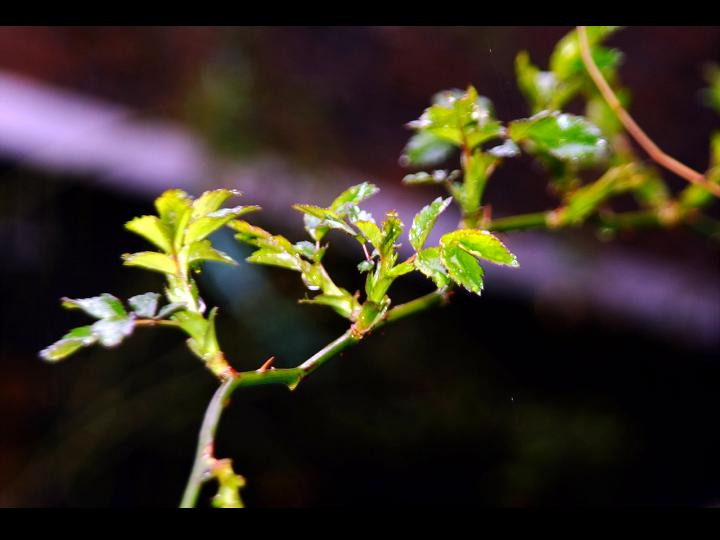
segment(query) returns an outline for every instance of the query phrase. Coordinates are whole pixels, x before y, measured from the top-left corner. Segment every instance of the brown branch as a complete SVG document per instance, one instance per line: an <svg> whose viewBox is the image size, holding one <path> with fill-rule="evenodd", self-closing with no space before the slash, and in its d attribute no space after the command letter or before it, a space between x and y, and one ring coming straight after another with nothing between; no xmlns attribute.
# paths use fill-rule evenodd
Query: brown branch
<svg viewBox="0 0 720 540"><path fill-rule="evenodd" d="M662 151L640 127L624 108L596 65L593 61L588 40L586 26L577 26L581 57L588 72L605 100L618 117L628 132L655 162L691 183L702 186L714 195L720 198L720 185L708 182L705 176L684 164Z"/></svg>

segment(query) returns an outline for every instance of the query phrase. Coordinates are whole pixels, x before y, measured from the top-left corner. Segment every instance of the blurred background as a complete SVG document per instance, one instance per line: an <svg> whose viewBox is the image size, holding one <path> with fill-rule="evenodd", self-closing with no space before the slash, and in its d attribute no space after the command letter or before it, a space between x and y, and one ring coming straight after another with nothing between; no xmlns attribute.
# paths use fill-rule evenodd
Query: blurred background
<svg viewBox="0 0 720 540"><path fill-rule="evenodd" d="M405 223L440 190L402 187L398 158L409 135L403 124L418 117L436 91L473 84L494 103L498 117L505 121L529 115L514 80L513 60L523 48L544 68L552 48L570 27L324 27L186 27L78 28L4 27L0 29L0 302L0 506L176 506L190 470L199 424L216 382L170 329L138 331L119 349L91 348L57 365L43 364L36 353L86 318L59 308L60 296L79 298L109 292L123 298L162 287L162 276L121 266L120 254L145 249L143 240L122 229L130 218L152 212L153 199L166 188L180 187L195 195L220 185L244 191L242 203L264 206L250 221L297 240L304 239L301 216L288 208L295 202L327 204L349 185L368 179L383 189L367 206L377 215L396 207ZM720 504L720 440L716 429L720 403L720 245L682 230L625 234L608 243L588 229L550 233L526 232L502 236L522 265L516 270L488 268L483 298L458 293L448 307L385 328L322 369L293 393L270 387L237 392L220 426L217 456L230 457L249 483L243 494L249 506L450 505L531 506L578 505L673 505L716 506ZM620 75L633 94L632 114L663 149L700 171L708 167L708 141L720 118L702 103L703 66L720 60L720 29L632 27L608 40L626 54ZM344 322L327 309L295 303L305 292L296 273L244 264L234 268L208 263L198 281L208 304L220 306L219 338L237 369L254 369L273 354L278 367L296 365L344 330ZM486 195L497 217L554 207L543 173L524 157L506 162L491 179ZM361 288L356 249L336 237L327 263L341 285L351 290ZM412 275L397 282L398 302L430 291L430 282ZM213 242L239 261L250 253L221 231ZM447 228L455 226L457 214L447 216ZM667 176L675 190L684 184Z"/></svg>

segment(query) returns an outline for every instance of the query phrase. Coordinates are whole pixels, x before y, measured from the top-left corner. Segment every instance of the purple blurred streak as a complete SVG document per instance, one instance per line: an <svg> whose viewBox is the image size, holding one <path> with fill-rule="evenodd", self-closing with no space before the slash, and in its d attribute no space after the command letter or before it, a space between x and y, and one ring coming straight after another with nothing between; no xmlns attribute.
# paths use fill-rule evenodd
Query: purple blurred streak
<svg viewBox="0 0 720 540"><path fill-rule="evenodd" d="M301 233L301 219L287 212L292 202L329 203L342 189L368 179L354 171L326 169L323 173L303 172L275 155L240 163L221 162L214 158L200 139L180 124L166 121L137 119L131 110L87 96L62 90L0 71L0 152L10 159L36 168L94 178L119 191L129 191L151 199L169 187L179 187L195 193L216 186L236 187L245 193L245 200L261 205L272 219ZM707 347L720 347L720 264L711 269L658 260L618 247L601 244L590 250L572 245L557 234L526 233L502 236L522 264L518 270L486 266L486 289L524 298L547 297L555 306L580 302L598 314L607 315L654 334ZM379 219L387 209L396 209L408 228L415 213L430 200L398 183L383 187L383 192L365 205ZM442 232L455 228L459 217L453 206L441 218L428 243L434 244ZM411 252L406 241L401 249L407 257Z"/></svg>

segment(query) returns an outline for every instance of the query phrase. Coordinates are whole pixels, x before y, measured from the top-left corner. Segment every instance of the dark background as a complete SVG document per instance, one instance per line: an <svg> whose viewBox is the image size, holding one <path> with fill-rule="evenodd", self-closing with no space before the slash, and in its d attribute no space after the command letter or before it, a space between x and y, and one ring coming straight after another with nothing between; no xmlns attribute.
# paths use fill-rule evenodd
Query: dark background
<svg viewBox="0 0 720 540"><path fill-rule="evenodd" d="M243 190L245 204L261 203L267 210L250 220L300 241L301 218L288 207L293 201L326 204L347 186L367 178L384 188L373 204L384 210L403 205L405 223L439 191L398 187L404 173L397 161L409 134L402 124L419 116L434 92L471 83L494 102L499 119L509 120L529 114L514 82L513 57L522 48L543 68L553 47L570 27L336 28L22 28L0 27L0 72L99 106L122 106L124 126L172 125L191 135L202 150L202 167L174 177L129 173L120 165L82 165L43 160L43 138L36 152L16 149L14 133L5 127L15 104L8 98L0 108L0 382L0 504L7 506L175 506L189 474L202 415L216 383L171 329L140 330L118 349L90 348L55 366L42 363L36 353L85 318L59 308L60 296L85 297L108 291L122 298L161 287L161 276L121 266L119 254L145 249L144 242L121 227L131 217L152 212L152 200L165 188L182 186L195 195L218 184ZM238 391L220 426L217 456L230 457L249 483L243 494L249 506L452 505L527 506L581 505L717 505L720 501L719 451L720 252L717 244L680 229L624 235L607 244L589 230L505 235L523 265L514 278L504 270L489 272L482 299L459 293L447 307L386 327L323 368L293 393L271 387ZM702 103L703 65L720 59L720 28L632 28L620 32L609 41L626 53L621 75L633 94L632 114L663 149L700 171L707 168L709 136L720 118ZM219 268L210 263L199 279L205 301L221 308L218 331L223 347L237 369L254 369L273 354L279 366L296 365L344 330L344 322L327 310L295 303L305 293L297 274L264 267ZM491 180L486 196L499 216L542 210L556 204L533 162L522 158L505 164ZM352 290L362 287L355 254L334 237L339 249L327 259L339 283ZM431 290L430 283L414 275L397 282L399 302ZM250 252L220 232L214 242L239 261ZM101 154L91 133L72 142L90 160ZM38 117L41 133L64 127ZM146 150L166 151L149 137ZM683 181L666 175L676 191ZM189 157L182 149L168 161Z"/></svg>

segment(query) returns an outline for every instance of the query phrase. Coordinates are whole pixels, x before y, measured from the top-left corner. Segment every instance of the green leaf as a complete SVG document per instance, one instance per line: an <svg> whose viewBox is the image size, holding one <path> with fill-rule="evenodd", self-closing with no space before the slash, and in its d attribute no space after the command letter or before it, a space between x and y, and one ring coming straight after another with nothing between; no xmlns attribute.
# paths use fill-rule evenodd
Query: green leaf
<svg viewBox="0 0 720 540"><path fill-rule="evenodd" d="M386 213L386 218L382 224L382 237L380 244L377 248L380 255L381 259L386 258L393 253L396 242L403 230L403 224L396 212L392 211Z"/></svg>
<svg viewBox="0 0 720 540"><path fill-rule="evenodd" d="M237 265L238 263L225 253L212 247L211 241L206 239L192 243L188 247L188 265L193 265L203 261L214 261L232 265Z"/></svg>
<svg viewBox="0 0 720 540"><path fill-rule="evenodd" d="M414 262L415 268L428 277L432 279L438 288L443 288L448 286L450 282L447 271L442 261L440 247L430 247L418 252Z"/></svg>
<svg viewBox="0 0 720 540"><path fill-rule="evenodd" d="M62 298L62 306L68 309L80 309L89 315L98 319L108 318L117 316L122 317L127 315L126 311L119 299L112 295L104 292L102 295L83 299L78 299Z"/></svg>
<svg viewBox="0 0 720 540"><path fill-rule="evenodd" d="M362 273L368 272L373 270L375 266L375 262L371 260L365 260L360 262L357 266L359 272Z"/></svg>
<svg viewBox="0 0 720 540"><path fill-rule="evenodd" d="M154 317L157 309L160 294L152 292L134 296L128 299L128 303L138 317L149 318Z"/></svg>
<svg viewBox="0 0 720 540"><path fill-rule="evenodd" d="M703 91L703 97L706 104L714 109L718 113L720 113L720 66L716 64L710 64L705 69L705 77L710 86Z"/></svg>
<svg viewBox="0 0 720 540"><path fill-rule="evenodd" d="M574 225L581 223L590 215L595 212L599 205L610 197L639 187L645 179L644 175L640 173L638 165L630 163L620 166L611 168L598 180L573 192L564 208L557 217L563 223Z"/></svg>
<svg viewBox="0 0 720 540"><path fill-rule="evenodd" d="M234 473L230 459L222 459L214 462L212 469L212 473L218 482L218 492L213 498L212 503L215 508L243 508L243 503L239 493L241 489L245 486L245 481L243 477Z"/></svg>
<svg viewBox="0 0 720 540"><path fill-rule="evenodd" d="M412 246L419 252L424 246L427 237L436 223L438 217L448 206L452 200L451 196L445 199L439 197L430 204L424 207L421 210L415 217L409 235L409 239Z"/></svg>
<svg viewBox="0 0 720 540"><path fill-rule="evenodd" d="M584 71L580 50L578 35L576 30L572 30L558 42L550 58L550 69L559 79L563 80ZM619 62L620 52L597 46L599 42L622 27L616 26L588 26L587 31L588 41L594 61L600 69L612 68Z"/></svg>
<svg viewBox="0 0 720 540"><path fill-rule="evenodd" d="M348 205L356 205L379 192L379 188L374 184L367 182L363 182L363 183L350 187L335 199L331 205L330 209L340 213L341 217L343 214L343 209L348 207Z"/></svg>
<svg viewBox="0 0 720 540"><path fill-rule="evenodd" d="M168 253L172 251L172 234L167 224L162 221L156 216L147 215L136 218L126 223L125 228L143 237L165 252Z"/></svg>
<svg viewBox="0 0 720 540"><path fill-rule="evenodd" d="M459 285L476 294L480 295L483 288L483 279L484 271L474 256L461 248L457 243L444 241L444 236L441 240L440 253L442 261L451 279Z"/></svg>
<svg viewBox="0 0 720 540"><path fill-rule="evenodd" d="M403 183L407 185L424 184L440 184L446 182L450 182L460 177L461 173L459 170L454 170L450 172L443 170L435 170L430 174L426 172L422 172L406 175L402 180Z"/></svg>
<svg viewBox="0 0 720 540"><path fill-rule="evenodd" d="M95 322L92 326L92 331L93 335L97 336L99 343L106 347L112 347L116 346L126 337L132 334L134 327L134 319L125 317L116 317L118 318L103 319Z"/></svg>
<svg viewBox="0 0 720 540"><path fill-rule="evenodd" d="M603 138L599 129L582 117L564 113L556 113L542 112L528 119L513 121L509 127L509 133L513 141L529 143L529 150L546 152L557 159L574 162L596 162L607 156L607 141Z"/></svg>
<svg viewBox="0 0 720 540"><path fill-rule="evenodd" d="M450 245L455 245L473 256L487 260L496 264L515 267L519 266L516 258L505 246L500 240L489 232L484 230L468 229L461 229L444 235L441 239L441 245L445 246Z"/></svg>
<svg viewBox="0 0 720 540"><path fill-rule="evenodd" d="M478 149L471 154L466 160L465 169L465 179L463 189L463 195L459 202L465 214L473 214L479 209L485 187L491 168L495 166L499 159L491 155L484 153Z"/></svg>
<svg viewBox="0 0 720 540"><path fill-rule="evenodd" d="M132 254L124 254L122 257L126 266L132 266L141 267L150 270L168 274L173 274L178 271L174 260L167 255L155 252L139 252Z"/></svg>
<svg viewBox="0 0 720 540"><path fill-rule="evenodd" d="M357 306L357 301L348 293L346 294L338 295L320 294L310 299L301 299L298 303L307 304L313 304L327 306L331 307L339 314L344 317L349 319Z"/></svg>
<svg viewBox="0 0 720 540"><path fill-rule="evenodd" d="M534 114L549 107L554 98L558 89L559 83L554 73L546 71L542 71L530 62L529 54L525 51L521 51L516 57L515 62L515 69L518 86L521 91L530 105Z"/></svg>
<svg viewBox="0 0 720 540"><path fill-rule="evenodd" d="M364 237L369 241L372 246L379 250L382 243L382 233L379 228L375 223L367 221L359 221L354 224L361 232Z"/></svg>
<svg viewBox="0 0 720 540"><path fill-rule="evenodd" d="M255 206L238 206L233 208L228 208L217 210L197 219L191 221L187 228L184 243L189 244L204 239L213 232L238 217L246 213L257 210L261 207Z"/></svg>
<svg viewBox="0 0 720 540"><path fill-rule="evenodd" d="M355 231L348 225L344 221L342 217L333 210L312 205L300 204L294 204L292 208L320 220L319 224L313 223L313 228L316 229L321 226L324 226L335 229L339 229L353 236L356 235Z"/></svg>
<svg viewBox="0 0 720 540"><path fill-rule="evenodd" d="M228 223L229 227L237 231L240 234L234 235L236 239L244 243L257 246L258 239L271 237L273 235L262 228L252 225L245 221L239 220L235 220Z"/></svg>
<svg viewBox="0 0 720 540"><path fill-rule="evenodd" d="M44 349L40 353L40 357L45 360L51 362L55 362L63 359L72 354L81 348L89 346L93 344L97 341L97 337L91 332L91 326L84 326L75 328L69 332L61 339Z"/></svg>
<svg viewBox="0 0 720 540"><path fill-rule="evenodd" d="M319 247L311 242L307 241L300 241L293 245L295 252L314 262L320 262L323 256L326 249L325 247Z"/></svg>
<svg viewBox="0 0 720 540"><path fill-rule="evenodd" d="M402 166L421 167L426 167L436 165L445 161L452 153L456 147L453 143L445 140L428 131L421 131L411 137L401 155L400 162Z"/></svg>
<svg viewBox="0 0 720 540"><path fill-rule="evenodd" d="M492 156L499 158L503 158L514 157L519 155L520 151L516 144L511 140L509 139L499 145L489 149L486 153Z"/></svg>
<svg viewBox="0 0 720 540"><path fill-rule="evenodd" d="M186 308L186 304L179 302L172 302L162 307L154 318L155 319L163 319L176 312L179 310Z"/></svg>
<svg viewBox="0 0 720 540"><path fill-rule="evenodd" d="M202 342L208 328L208 322L200 313L188 311L179 311L172 315L171 319L177 322L180 327L192 338L197 342Z"/></svg>
<svg viewBox="0 0 720 540"><path fill-rule="evenodd" d="M228 199L232 197L237 197L241 195L240 191L229 189L215 189L217 190L206 191L192 203L192 209L191 220L203 217L219 209L224 203Z"/></svg>
<svg viewBox="0 0 720 540"><path fill-rule="evenodd" d="M192 200L187 193L179 189L172 189L165 192L155 201L155 205L161 220L168 226L170 231L174 234L179 223L186 219L185 215L190 213L191 210ZM190 219L188 214L187 219Z"/></svg>
<svg viewBox="0 0 720 540"><path fill-rule="evenodd" d="M297 256L287 252L278 251L266 248L262 248L251 254L246 260L251 263L262 264L287 268L292 270L301 271L303 270L302 262Z"/></svg>
<svg viewBox="0 0 720 540"><path fill-rule="evenodd" d="M401 263L394 266L390 271L386 273L386 276L393 279L411 272L415 269L414 265L412 261L406 261Z"/></svg>

